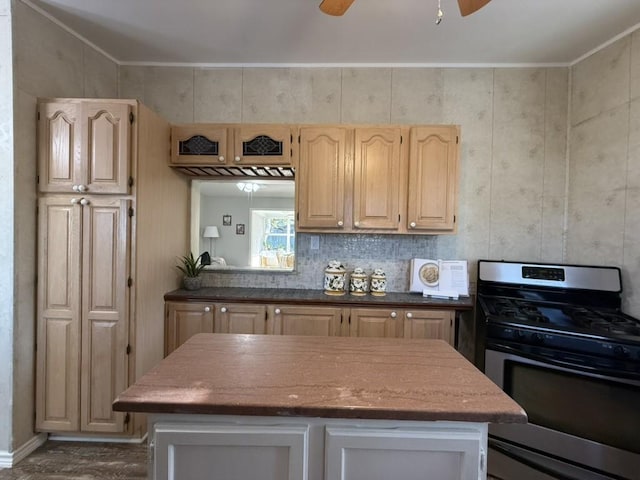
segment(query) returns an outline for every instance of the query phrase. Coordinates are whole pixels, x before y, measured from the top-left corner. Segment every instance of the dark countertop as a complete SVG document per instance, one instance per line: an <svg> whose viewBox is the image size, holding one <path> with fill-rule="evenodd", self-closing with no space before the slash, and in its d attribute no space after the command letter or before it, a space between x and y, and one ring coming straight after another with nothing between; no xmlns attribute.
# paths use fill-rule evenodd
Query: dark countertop
<svg viewBox="0 0 640 480"><path fill-rule="evenodd" d="M197 334L157 365L117 398L113 405L114 410L131 412L314 417L433 421L458 421L504 423L526 423L527 416L520 406L444 341L368 338L215 334Z"/></svg>
<svg viewBox="0 0 640 480"><path fill-rule="evenodd" d="M347 294L339 296L333 295L326 295L322 290L259 288L207 287L192 291L180 289L165 294L165 301L229 302L246 303L279 303L329 305L372 307L419 308L470 310L474 305L474 297L461 297L457 300L426 298L419 293L388 292L385 296L379 297L370 295L358 296Z"/></svg>

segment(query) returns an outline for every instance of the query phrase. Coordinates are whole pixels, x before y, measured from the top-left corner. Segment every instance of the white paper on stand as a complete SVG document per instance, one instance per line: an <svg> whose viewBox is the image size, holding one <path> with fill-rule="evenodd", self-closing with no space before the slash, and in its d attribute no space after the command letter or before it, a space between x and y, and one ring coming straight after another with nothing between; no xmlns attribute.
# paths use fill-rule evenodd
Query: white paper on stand
<svg viewBox="0 0 640 480"><path fill-rule="evenodd" d="M467 260L442 260L412 259L411 264L410 292L419 292L426 296L430 296L438 298L456 298L469 295L469 284ZM426 269L432 269L437 264L437 278L435 282L431 275L425 276Z"/></svg>

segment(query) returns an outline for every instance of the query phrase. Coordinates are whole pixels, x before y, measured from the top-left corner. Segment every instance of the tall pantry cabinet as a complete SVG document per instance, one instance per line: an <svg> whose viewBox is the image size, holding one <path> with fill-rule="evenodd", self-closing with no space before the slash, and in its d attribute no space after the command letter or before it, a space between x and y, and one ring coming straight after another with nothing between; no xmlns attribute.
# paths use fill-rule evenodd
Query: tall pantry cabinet
<svg viewBox="0 0 640 480"><path fill-rule="evenodd" d="M145 428L143 417L111 411L114 398L163 357L163 293L178 286L179 278L174 267L175 259L188 250L188 184L186 179L168 167L170 128L168 123L139 102L131 100L46 99L38 103L38 288L37 297L36 428L41 431L99 435L141 435Z"/></svg>

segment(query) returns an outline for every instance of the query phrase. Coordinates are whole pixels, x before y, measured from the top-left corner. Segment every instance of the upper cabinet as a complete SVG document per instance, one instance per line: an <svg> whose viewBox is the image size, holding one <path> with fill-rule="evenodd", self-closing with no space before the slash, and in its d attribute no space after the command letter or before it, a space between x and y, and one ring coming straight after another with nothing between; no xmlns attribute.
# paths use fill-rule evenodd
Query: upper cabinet
<svg viewBox="0 0 640 480"><path fill-rule="evenodd" d="M459 126L426 126L411 128L410 143L408 191L407 228L411 231L455 231L457 191L458 162Z"/></svg>
<svg viewBox="0 0 640 480"><path fill-rule="evenodd" d="M131 125L133 121L133 113L130 105L123 103L111 103L70 101L60 102L40 103L38 113L39 131L39 190L44 193L64 193L79 192L87 194L127 194L130 186Z"/></svg>
<svg viewBox="0 0 640 480"><path fill-rule="evenodd" d="M171 164L177 166L291 166L293 154L292 148L293 130L289 125L240 125L194 124L173 126L171 130Z"/></svg>
<svg viewBox="0 0 640 480"><path fill-rule="evenodd" d="M297 175L298 230L305 231L346 232L360 232L384 230L388 233L397 232L400 226L402 180L405 176L401 128L384 128L370 127L362 128L330 127L301 127L299 138L300 142Z"/></svg>
<svg viewBox="0 0 640 480"><path fill-rule="evenodd" d="M339 127L304 127L300 129L299 142L299 163L297 171L297 182L296 195L298 216L296 225L299 230L310 228L328 229L342 231L345 226L345 178L347 147L347 129Z"/></svg>
<svg viewBox="0 0 640 480"><path fill-rule="evenodd" d="M400 204L400 198L403 161L401 146L402 137L400 128L356 128L354 144L353 211L353 221L352 225L354 229L382 229L392 231L399 229L401 219Z"/></svg>
<svg viewBox="0 0 640 480"><path fill-rule="evenodd" d="M301 127L297 180L298 231L315 232L426 234L424 233L453 233L456 229L456 214L459 132L459 126L377 127L318 126L314 127Z"/></svg>

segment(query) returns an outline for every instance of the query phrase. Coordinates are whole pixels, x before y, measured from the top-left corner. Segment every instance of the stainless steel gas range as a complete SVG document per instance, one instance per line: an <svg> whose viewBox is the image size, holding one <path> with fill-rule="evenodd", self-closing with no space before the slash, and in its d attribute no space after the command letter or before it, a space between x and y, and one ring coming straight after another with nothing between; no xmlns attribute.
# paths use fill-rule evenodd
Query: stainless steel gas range
<svg viewBox="0 0 640 480"><path fill-rule="evenodd" d="M476 317L477 327L484 349L484 370L487 375L526 410L530 422L526 425L491 425L490 430L489 473L505 480L573 479L640 479L640 320L621 312L622 281L619 269L615 267L557 265L480 260L478 267Z"/></svg>

